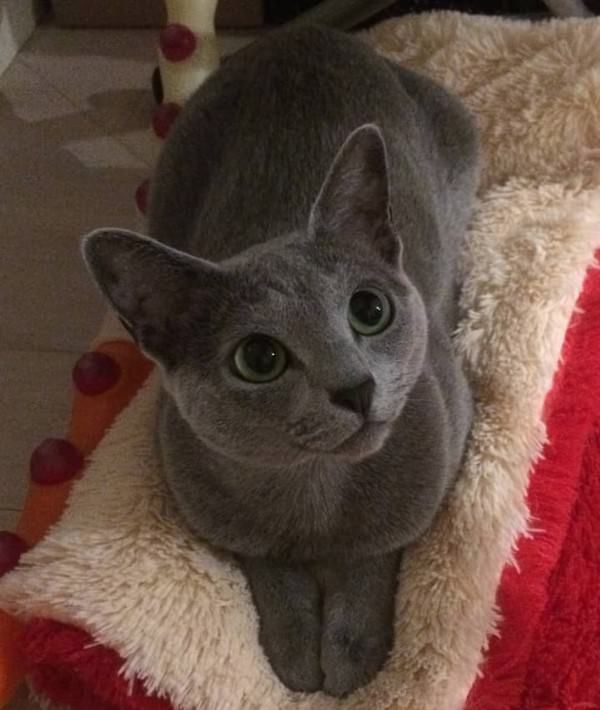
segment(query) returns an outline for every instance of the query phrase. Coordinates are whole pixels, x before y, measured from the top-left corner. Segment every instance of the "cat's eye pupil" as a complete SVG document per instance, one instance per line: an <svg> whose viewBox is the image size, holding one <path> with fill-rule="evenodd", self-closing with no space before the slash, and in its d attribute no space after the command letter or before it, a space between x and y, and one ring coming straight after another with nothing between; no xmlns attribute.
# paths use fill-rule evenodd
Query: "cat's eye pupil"
<svg viewBox="0 0 600 710"><path fill-rule="evenodd" d="M350 306L353 316L363 323L368 326L376 326L380 321L384 312L384 305L381 299L374 293L370 291L359 291L352 296Z"/></svg>
<svg viewBox="0 0 600 710"><path fill-rule="evenodd" d="M236 348L233 358L234 371L237 376L251 383L264 383L272 381L281 375L286 369L288 360L287 351L279 342L267 336L261 335L252 335L243 340Z"/></svg>
<svg viewBox="0 0 600 710"><path fill-rule="evenodd" d="M363 288L354 292L350 299L348 316L351 327L357 334L368 336L375 335L385 330L391 321L393 316L392 306L388 297L381 290L374 288Z"/></svg>
<svg viewBox="0 0 600 710"><path fill-rule="evenodd" d="M243 347L244 351L244 359L247 365L251 370L260 375L267 375L273 371L276 365L278 353L273 343L268 338L257 338L248 339Z"/></svg>

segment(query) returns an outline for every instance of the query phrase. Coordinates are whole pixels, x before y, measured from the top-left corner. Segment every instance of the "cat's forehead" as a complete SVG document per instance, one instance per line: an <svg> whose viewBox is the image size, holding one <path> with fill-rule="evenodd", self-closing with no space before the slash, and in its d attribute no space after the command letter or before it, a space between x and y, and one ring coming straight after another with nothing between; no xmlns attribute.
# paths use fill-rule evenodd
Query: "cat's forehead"
<svg viewBox="0 0 600 710"><path fill-rule="evenodd" d="M388 267L369 250L348 249L339 244L328 244L298 234L271 240L267 243L250 248L230 262L230 268L235 272L233 281L236 294L229 320L238 326L251 319L255 325L267 326L272 321L295 323L304 327L313 322L324 323L344 312L352 291L361 285L370 284L386 289L395 289L391 282L396 280Z"/></svg>
<svg viewBox="0 0 600 710"><path fill-rule="evenodd" d="M243 261L239 261L237 265L245 274L247 278L263 285L266 289L290 296L297 294L314 293L320 289L340 288L361 274L367 276L379 271L376 259L365 258L345 250L318 243L314 240L293 236L275 240L248 250Z"/></svg>
<svg viewBox="0 0 600 710"><path fill-rule="evenodd" d="M256 293L277 295L290 298L311 292L320 287L326 287L328 283L339 278L343 272L334 269L322 259L311 257L309 249L289 249L281 245L276 248L257 248L247 251L244 259L236 262L235 269L247 284L253 284Z"/></svg>

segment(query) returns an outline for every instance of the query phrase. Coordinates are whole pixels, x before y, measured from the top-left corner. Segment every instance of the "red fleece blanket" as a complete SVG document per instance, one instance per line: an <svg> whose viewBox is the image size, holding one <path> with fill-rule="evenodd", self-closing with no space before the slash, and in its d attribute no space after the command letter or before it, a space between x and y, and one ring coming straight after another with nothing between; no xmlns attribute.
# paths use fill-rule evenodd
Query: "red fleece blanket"
<svg viewBox="0 0 600 710"><path fill-rule="evenodd" d="M516 556L517 567L506 567L496 599L503 615L498 638L492 638L480 679L475 683L467 702L467 710L570 710L600 708L600 270L589 274L563 348L562 364L546 403L549 442L532 474L528 497L531 514L532 536L521 540ZM28 624L23 637L23 653L33 687L57 703L81 710L167 710L172 707L168 700L147 696L140 681L130 685L118 674L123 660L113 651L96 644L85 632L50 620L38 619Z"/></svg>
<svg viewBox="0 0 600 710"><path fill-rule="evenodd" d="M517 567L506 567L497 597L503 618L499 637L492 639L483 674L472 690L467 706L468 710L571 710L600 707L600 272L594 269L588 276L563 347L562 364L546 403L548 443L532 475L528 497L531 519L532 536L521 541L516 555Z"/></svg>

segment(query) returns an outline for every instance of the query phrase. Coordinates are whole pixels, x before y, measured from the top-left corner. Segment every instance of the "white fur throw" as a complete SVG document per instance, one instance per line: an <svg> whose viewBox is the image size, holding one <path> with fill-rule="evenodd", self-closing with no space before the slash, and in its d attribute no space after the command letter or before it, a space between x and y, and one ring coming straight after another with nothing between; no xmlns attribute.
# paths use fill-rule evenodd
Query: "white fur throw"
<svg viewBox="0 0 600 710"><path fill-rule="evenodd" d="M162 482L152 442L157 385L153 377L118 420L97 449L83 479L75 487L64 516L42 543L24 557L20 568L0 581L0 605L25 617L44 616L79 625L126 658L124 674L144 678L148 688L167 695L183 710L312 710L349 709L453 710L461 707L475 677L486 640L499 620L493 603L501 573L528 521L525 500L529 471L544 439L542 407L559 359L562 342L586 273L600 244L600 177L597 161L600 149L600 20L555 21L539 25L442 13L389 21L367 34L379 49L427 73L461 94L479 119L487 161L482 192L465 253L464 316L456 344L465 357L477 393L476 416L464 469L430 531L406 553L396 604L395 649L384 670L371 685L342 702L320 695L296 698L275 679L257 641L257 618L243 577L229 559L193 539L181 527Z"/></svg>

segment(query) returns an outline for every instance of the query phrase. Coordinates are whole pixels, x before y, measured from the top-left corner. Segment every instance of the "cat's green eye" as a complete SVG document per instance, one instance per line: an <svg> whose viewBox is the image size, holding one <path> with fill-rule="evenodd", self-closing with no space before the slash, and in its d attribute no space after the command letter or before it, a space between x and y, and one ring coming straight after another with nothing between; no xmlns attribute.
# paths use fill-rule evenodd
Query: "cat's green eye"
<svg viewBox="0 0 600 710"><path fill-rule="evenodd" d="M235 373L244 380L253 383L265 383L274 380L283 374L287 366L288 359L286 351L282 345L272 338L262 335L253 335L244 339L236 348L233 358Z"/></svg>
<svg viewBox="0 0 600 710"><path fill-rule="evenodd" d="M348 317L351 326L357 333L367 336L375 335L385 330L391 322L393 313L391 304L387 296L379 290L374 288L363 288L354 292L350 300Z"/></svg>

